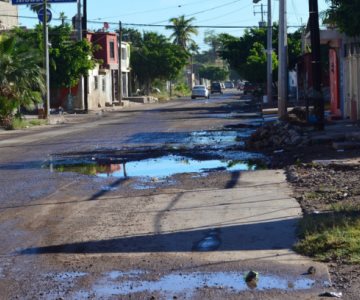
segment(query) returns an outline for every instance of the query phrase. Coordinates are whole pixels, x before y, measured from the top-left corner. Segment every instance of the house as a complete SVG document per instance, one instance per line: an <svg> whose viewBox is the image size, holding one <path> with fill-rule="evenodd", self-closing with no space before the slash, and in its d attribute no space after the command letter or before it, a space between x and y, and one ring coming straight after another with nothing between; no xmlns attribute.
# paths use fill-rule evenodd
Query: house
<svg viewBox="0 0 360 300"><path fill-rule="evenodd" d="M52 92L52 107L56 108L60 106L68 110L73 109L84 110L84 104L81 96L81 92L86 93L85 98L87 102L87 109L92 110L102 108L106 106L111 106L116 104L120 105L120 98L118 94L118 82L119 58L118 37L116 33L106 32L103 31L99 32L87 32L87 40L95 46L98 46L98 50L94 53L94 57L98 62L93 70L89 71L86 81L71 89L71 99L69 102L69 93L68 89L63 89ZM130 66L130 45L125 42L121 42L121 60L122 96L127 97L129 93L128 89Z"/></svg>
<svg viewBox="0 0 360 300"><path fill-rule="evenodd" d="M94 45L99 46L99 50L93 55L99 62L94 70L89 72L88 81L88 109L94 109L100 107L104 107L109 105L118 104L120 99L118 92L119 66L121 65L122 95L122 97L128 97L129 76L130 68L130 45L125 42L121 42L121 64L119 63L119 57L118 38L116 33L104 32L89 32L87 36L88 40Z"/></svg>
<svg viewBox="0 0 360 300"><path fill-rule="evenodd" d="M0 18L0 31L3 30L7 30L18 26L19 25L18 20L18 7L10 3L11 0L0 0L0 13L1 11Z"/></svg>
<svg viewBox="0 0 360 300"><path fill-rule="evenodd" d="M320 43L327 46L327 53L326 62L328 63L327 72L323 73L323 82L328 82L329 88L329 94L331 118L349 119L353 121L359 121L360 119L360 40L359 38L351 38L341 33L337 29L331 28L320 31ZM299 73L301 74L300 82L304 94L311 89L311 55L305 53L302 60L306 66L299 64ZM310 37L307 33L305 40L305 44L310 44ZM326 96L326 89L323 89ZM301 80L306 82L301 84Z"/></svg>

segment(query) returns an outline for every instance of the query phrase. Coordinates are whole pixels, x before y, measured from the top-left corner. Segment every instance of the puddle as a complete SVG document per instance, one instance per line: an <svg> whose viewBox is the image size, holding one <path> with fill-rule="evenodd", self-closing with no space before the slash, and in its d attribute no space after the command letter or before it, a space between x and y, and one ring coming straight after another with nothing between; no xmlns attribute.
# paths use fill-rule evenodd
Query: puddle
<svg viewBox="0 0 360 300"><path fill-rule="evenodd" d="M61 281L73 281L73 280L83 276L87 275L86 273L78 272L64 272L62 273L50 274L51 278L52 276L54 280Z"/></svg>
<svg viewBox="0 0 360 300"><path fill-rule="evenodd" d="M169 155L161 157L145 159L143 160L120 163L115 163L110 159L102 159L99 161L93 158L90 160L53 160L48 169L58 172L73 172L86 175L93 175L102 178L107 178L112 177L117 178L140 177L163 178L182 173L204 173L216 170L239 171L247 171L262 168L261 164L257 165L255 161L235 160L221 160L217 159L203 160L197 160L189 157L176 155Z"/></svg>
<svg viewBox="0 0 360 300"><path fill-rule="evenodd" d="M166 275L154 281L146 280L140 280L137 276L132 280L128 279L117 283L113 281L109 283L110 276L108 273L108 278L104 278L93 286L93 291L100 297L105 297L127 295L144 292L148 294L153 293L160 293L166 300L170 296L181 296L187 299L191 299L198 289L205 288L220 288L229 290L229 292L237 293L250 290L264 291L273 289L286 291L303 290L311 289L315 284L314 280L302 277L292 278L284 278L277 276L260 274L256 285L249 287L245 281L243 273L235 272L225 272L203 273L198 272L187 274L172 274Z"/></svg>
<svg viewBox="0 0 360 300"><path fill-rule="evenodd" d="M103 191L109 192L114 191L118 190L117 189L117 188L109 186L102 186L101 189Z"/></svg>
<svg viewBox="0 0 360 300"><path fill-rule="evenodd" d="M118 271L112 271L107 274L108 276L111 280L115 280L124 278L129 277L137 277L141 275L146 274L146 272L141 270L133 270L131 271L126 272Z"/></svg>
<svg viewBox="0 0 360 300"><path fill-rule="evenodd" d="M225 144L234 143L237 139L238 136L241 135L245 137L250 135L251 134L246 132L226 131L201 131L199 132L192 132L189 138L187 139L186 139L185 143L191 143L197 145L210 145L217 144L221 145Z"/></svg>

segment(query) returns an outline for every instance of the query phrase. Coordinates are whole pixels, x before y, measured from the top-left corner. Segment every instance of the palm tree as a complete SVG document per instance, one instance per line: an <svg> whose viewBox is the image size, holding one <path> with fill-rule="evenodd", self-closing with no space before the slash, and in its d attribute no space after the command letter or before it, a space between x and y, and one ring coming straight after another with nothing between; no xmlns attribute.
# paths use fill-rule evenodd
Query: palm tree
<svg viewBox="0 0 360 300"><path fill-rule="evenodd" d="M0 122L4 125L9 125L13 117L14 110L22 106L27 107L31 107L34 103L38 103L42 101L42 94L45 88L44 81L43 70L40 66L42 59L39 50L31 49L27 43L16 36L3 36L0 40Z"/></svg>
<svg viewBox="0 0 360 300"><path fill-rule="evenodd" d="M61 19L62 25L63 26L65 26L65 21L67 18L67 17L64 12L60 12L59 17L60 21Z"/></svg>
<svg viewBox="0 0 360 300"><path fill-rule="evenodd" d="M191 35L197 35L198 31L196 27L192 25L192 23L195 19L194 17L187 19L186 20L184 15L183 15L178 18L172 18L168 21L173 24L171 25L166 26L166 29L174 30L171 36L173 39L174 44L176 44L187 50L188 50L188 45L193 42L195 42L191 39Z"/></svg>
<svg viewBox="0 0 360 300"><path fill-rule="evenodd" d="M30 4L26 6L29 7L31 11L35 12L36 13L37 13L42 9L44 5L41 3L37 4ZM51 5L49 4L47 4L47 8L51 8Z"/></svg>

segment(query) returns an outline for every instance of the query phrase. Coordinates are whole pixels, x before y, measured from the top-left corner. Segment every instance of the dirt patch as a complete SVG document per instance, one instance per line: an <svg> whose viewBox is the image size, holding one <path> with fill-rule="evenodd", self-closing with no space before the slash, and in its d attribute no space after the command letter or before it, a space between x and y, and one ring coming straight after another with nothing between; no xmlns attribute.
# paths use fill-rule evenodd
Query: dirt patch
<svg viewBox="0 0 360 300"><path fill-rule="evenodd" d="M281 153L268 153L272 158L272 167L277 168L286 168L288 179L292 186L294 191L294 196L300 204L305 214L315 213L319 213L327 211L332 211L335 207L352 206L358 207L360 204L360 155L359 151L337 151L328 145L316 145L312 146L304 147L293 149L287 149ZM342 291L345 299L359 299L358 292L360 289L360 266L346 264L341 261L333 261L328 263L333 285L336 290Z"/></svg>

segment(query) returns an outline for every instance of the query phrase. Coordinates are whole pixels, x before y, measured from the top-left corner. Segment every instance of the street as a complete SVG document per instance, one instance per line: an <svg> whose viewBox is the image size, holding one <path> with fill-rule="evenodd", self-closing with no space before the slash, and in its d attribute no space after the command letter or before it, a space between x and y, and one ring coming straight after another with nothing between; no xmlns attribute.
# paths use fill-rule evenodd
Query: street
<svg viewBox="0 0 360 300"><path fill-rule="evenodd" d="M244 150L244 139L264 121L257 105L233 89L222 95L211 95L210 99L181 99L170 102L110 110L89 116L75 116L73 122L14 132L0 132L0 223L2 233L0 237L0 281L1 299L262 299L314 299L330 284L327 267L296 254L290 249L296 241L296 225L301 215L300 205L293 199L283 170L267 170L267 158L259 153L251 153ZM246 273L255 271L258 277L252 282L246 280ZM309 267L314 267L317 272L309 273Z"/></svg>

